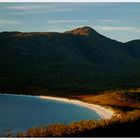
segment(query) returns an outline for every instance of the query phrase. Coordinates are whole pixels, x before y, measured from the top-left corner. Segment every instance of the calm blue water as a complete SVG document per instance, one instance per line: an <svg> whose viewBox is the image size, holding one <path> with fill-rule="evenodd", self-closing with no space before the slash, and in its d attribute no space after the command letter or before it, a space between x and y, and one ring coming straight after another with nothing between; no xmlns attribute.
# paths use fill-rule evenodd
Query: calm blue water
<svg viewBox="0 0 140 140"><path fill-rule="evenodd" d="M97 113L92 110L88 109L87 108L72 104L58 101L51 100L38 98L39 97L27 96L5 95L0 95L0 134L1 134L6 131L11 129L14 132L20 131L24 131L32 127L44 126L49 124L60 123L67 124L74 121L86 120L95 119L100 119L100 117Z"/></svg>

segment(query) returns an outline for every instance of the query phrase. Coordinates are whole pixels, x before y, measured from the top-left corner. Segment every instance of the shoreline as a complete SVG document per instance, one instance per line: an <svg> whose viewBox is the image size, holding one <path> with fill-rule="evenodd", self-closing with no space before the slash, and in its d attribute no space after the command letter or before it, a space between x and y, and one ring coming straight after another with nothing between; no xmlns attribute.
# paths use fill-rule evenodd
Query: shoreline
<svg viewBox="0 0 140 140"><path fill-rule="evenodd" d="M111 119L112 116L115 115L115 111L114 111L110 108L106 108L99 105L89 103L74 99L63 98L61 97L45 96L43 95L37 96L39 95L35 96L37 95L30 95L18 94L20 95L16 94L11 94L3 93L1 94L0 92L0 95L8 95L17 96L32 97L40 98L45 99L53 100L63 102L69 103L77 105L88 108L89 109L94 111L103 119Z"/></svg>
<svg viewBox="0 0 140 140"><path fill-rule="evenodd" d="M40 98L45 99L54 100L58 101L63 102L74 104L84 107L85 107L96 112L102 119L111 119L114 114L115 116L115 111L111 110L113 109L103 107L99 105L88 103L78 100L74 99L62 98L58 97L46 96L39 96Z"/></svg>
<svg viewBox="0 0 140 140"><path fill-rule="evenodd" d="M21 96L26 97L35 97L39 98L41 96L37 95L33 95L21 94L17 94L5 93L0 93L0 95L6 95L15 96L19 96L23 97Z"/></svg>

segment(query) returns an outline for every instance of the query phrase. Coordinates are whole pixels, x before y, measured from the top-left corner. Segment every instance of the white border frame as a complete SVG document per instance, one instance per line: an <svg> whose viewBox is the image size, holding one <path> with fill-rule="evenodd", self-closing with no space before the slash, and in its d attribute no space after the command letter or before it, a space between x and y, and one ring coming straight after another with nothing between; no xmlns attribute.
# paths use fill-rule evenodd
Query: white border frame
<svg viewBox="0 0 140 140"><path fill-rule="evenodd" d="M62 2L65 3L70 3L68 2L77 3L81 2L86 3L90 2L99 3L129 3L140 2L140 0L0 0L0 2L8 3L13 2L21 3L24 2L30 2L39 3L46 2L55 3L59 3L57 2L62 3Z"/></svg>

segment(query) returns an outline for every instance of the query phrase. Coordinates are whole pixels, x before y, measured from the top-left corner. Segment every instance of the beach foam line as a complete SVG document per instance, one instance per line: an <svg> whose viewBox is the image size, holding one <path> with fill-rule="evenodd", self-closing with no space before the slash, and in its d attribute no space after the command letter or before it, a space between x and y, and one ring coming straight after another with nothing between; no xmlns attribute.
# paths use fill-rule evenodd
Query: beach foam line
<svg viewBox="0 0 140 140"><path fill-rule="evenodd" d="M27 97L40 98L40 96L36 95L31 95L21 94L17 94L5 93L0 93L0 95L13 96L17 96L21 97L19 96L23 97Z"/></svg>
<svg viewBox="0 0 140 140"><path fill-rule="evenodd" d="M39 96L40 98L45 99L54 100L63 102L70 103L85 107L94 111L98 113L102 119L109 119L115 114L114 111L108 108L103 107L99 105L92 104L83 102L78 100L70 99L56 97L46 96Z"/></svg>

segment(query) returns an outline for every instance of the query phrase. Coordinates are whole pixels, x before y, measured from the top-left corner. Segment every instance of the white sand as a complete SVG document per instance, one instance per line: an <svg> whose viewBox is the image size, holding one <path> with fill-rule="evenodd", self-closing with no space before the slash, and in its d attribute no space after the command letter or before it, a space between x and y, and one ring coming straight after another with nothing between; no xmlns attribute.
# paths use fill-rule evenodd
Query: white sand
<svg viewBox="0 0 140 140"><path fill-rule="evenodd" d="M92 104L83 102L78 100L69 99L56 97L46 96L39 96L25 95L12 94L8 94L4 93L6 94L0 94L1 95L5 95L20 96L31 97L35 97L39 98L38 97L40 98L54 100L63 102L70 103L85 107L95 111L96 112L102 117L100 118L106 119L110 119L113 115L117 115L114 113L116 112L110 109L111 108L106 108L99 105Z"/></svg>
<svg viewBox="0 0 140 140"><path fill-rule="evenodd" d="M101 118L105 119L109 119L116 113L114 111L108 108L105 108L101 106L93 104L87 103L77 100L62 98L47 96L40 96L40 98L54 100L64 102L70 103L85 107L95 111L96 112L101 116Z"/></svg>

